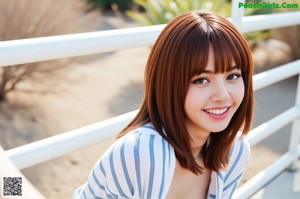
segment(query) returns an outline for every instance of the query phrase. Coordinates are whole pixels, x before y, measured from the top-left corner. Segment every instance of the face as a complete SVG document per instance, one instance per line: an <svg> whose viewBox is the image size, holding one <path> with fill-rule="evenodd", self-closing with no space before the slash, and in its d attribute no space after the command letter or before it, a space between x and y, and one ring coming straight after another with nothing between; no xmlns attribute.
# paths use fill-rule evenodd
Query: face
<svg viewBox="0 0 300 199"><path fill-rule="evenodd" d="M244 96L244 83L242 77L241 70L237 69L234 62L232 64L232 70L224 73L214 73L215 68L214 63L214 55L212 49L210 49L208 62L204 72L197 76L192 77L191 81L190 81L186 97L184 107L187 118L186 119L186 126L189 133L192 138L196 138L200 136L207 136L212 132L219 132L225 129L228 125L235 112L236 112L242 101Z"/></svg>

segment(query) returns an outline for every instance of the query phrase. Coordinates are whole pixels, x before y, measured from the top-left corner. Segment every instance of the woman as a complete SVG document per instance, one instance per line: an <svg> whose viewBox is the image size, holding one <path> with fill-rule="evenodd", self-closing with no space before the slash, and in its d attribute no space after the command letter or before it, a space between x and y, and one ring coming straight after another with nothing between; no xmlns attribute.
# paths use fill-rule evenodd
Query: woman
<svg viewBox="0 0 300 199"><path fill-rule="evenodd" d="M140 110L136 116L126 128L118 135L118 139L113 144L102 156L91 171L88 182L75 191L74 198L231 198L245 170L250 154L249 144L243 137L250 129L252 118L253 99L252 78L252 59L250 50L241 33L225 18L209 12L194 12L185 13L170 21L159 36L153 47L148 60L145 75L145 97Z"/></svg>

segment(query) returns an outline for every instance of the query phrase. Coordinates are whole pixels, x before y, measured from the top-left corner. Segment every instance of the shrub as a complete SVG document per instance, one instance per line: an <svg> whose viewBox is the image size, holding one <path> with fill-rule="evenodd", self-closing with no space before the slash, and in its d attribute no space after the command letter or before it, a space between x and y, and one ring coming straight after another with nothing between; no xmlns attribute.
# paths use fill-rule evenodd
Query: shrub
<svg viewBox="0 0 300 199"><path fill-rule="evenodd" d="M91 8L88 10L93 10L99 8L103 10L109 10L114 9L111 7L115 6L120 10L125 10L130 8L133 4L132 0L85 0L89 6Z"/></svg>
<svg viewBox="0 0 300 199"><path fill-rule="evenodd" d="M45 0L0 0L0 41L31 38L36 37L50 36L80 32L83 26L90 16L83 17L82 11L84 8L80 1L68 0L59 1ZM16 89L17 85L21 82L25 80L31 79L41 74L49 73L58 69L66 65L66 61L59 60L61 61L52 61L33 63L14 66L9 66L0 68L0 101L4 100L8 93Z"/></svg>
<svg viewBox="0 0 300 199"><path fill-rule="evenodd" d="M178 0L133 0L134 3L142 8L143 8L144 12L141 12L137 9L125 12L127 15L142 25L165 24L173 18L181 13L192 10L210 10L229 18L231 10L231 5L225 0L184 0L186 1Z"/></svg>
<svg viewBox="0 0 300 199"><path fill-rule="evenodd" d="M133 0L134 3L140 7L143 8L144 12L140 12L139 9L130 10L126 12L127 15L141 25L147 25L164 24L169 22L173 18L181 13L186 12L192 10L208 10L216 13L221 15L225 17L230 17L231 13L231 3L226 0L188 0L184 1L180 0ZM259 40L268 38L270 35L270 31L258 31L260 32L249 33L245 34L246 37L251 48L253 48ZM245 9L246 15L251 15L261 13L261 9L250 9L246 10Z"/></svg>

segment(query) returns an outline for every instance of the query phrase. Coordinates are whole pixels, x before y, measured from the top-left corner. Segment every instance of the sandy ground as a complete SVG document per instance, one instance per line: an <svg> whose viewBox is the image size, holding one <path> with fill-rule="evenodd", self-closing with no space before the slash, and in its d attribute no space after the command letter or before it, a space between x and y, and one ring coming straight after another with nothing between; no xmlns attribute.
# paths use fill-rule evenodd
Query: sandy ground
<svg viewBox="0 0 300 199"><path fill-rule="evenodd" d="M143 97L143 76L144 68L150 48L145 47L77 58L72 65L61 70L58 75L48 77L41 83L26 82L24 88L10 94L8 102L0 104L0 126L1 136L0 143L5 150L9 149L71 130L110 118L137 108ZM73 191L79 186L86 181L91 168L107 147L111 144L112 139L104 142L39 165L23 170L23 172L34 185L49 199L66 198L71 198ZM270 140L253 148L252 157L248 170L244 177L243 182L268 165L282 153L286 148L283 144L278 150L269 146L275 141L281 140L281 137L275 137ZM268 113L277 114L272 109L273 104L268 107L268 98L265 105L263 99L268 95L267 91L256 94L258 103L256 124L269 117ZM134 26L134 24L110 17L105 17L105 28L121 28ZM294 79L287 81L285 86L289 102L285 104L292 104L293 100L289 94L295 92L290 85L295 83ZM275 86L269 94L276 92L279 86ZM266 105L268 109L259 110ZM288 132L288 127L284 132Z"/></svg>

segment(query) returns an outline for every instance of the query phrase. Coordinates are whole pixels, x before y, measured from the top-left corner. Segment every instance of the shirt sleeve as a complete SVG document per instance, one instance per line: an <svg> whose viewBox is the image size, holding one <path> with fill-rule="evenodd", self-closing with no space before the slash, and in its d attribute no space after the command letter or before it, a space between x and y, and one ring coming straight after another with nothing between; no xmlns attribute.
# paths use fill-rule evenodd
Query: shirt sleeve
<svg viewBox="0 0 300 199"><path fill-rule="evenodd" d="M165 191L171 183L166 176L170 175L172 164L172 150L170 150L170 146L161 136L145 132L136 131L136 132L125 136L117 140L102 156L95 165L89 175L88 181L74 192L74 199L89 198L161 198L166 194Z"/></svg>
<svg viewBox="0 0 300 199"><path fill-rule="evenodd" d="M245 171L250 158L250 148L249 141L244 138L240 137L236 139L230 152L229 169L225 172L224 173L223 180L224 184L222 198L232 198L233 192L237 189L238 185L240 182Z"/></svg>

